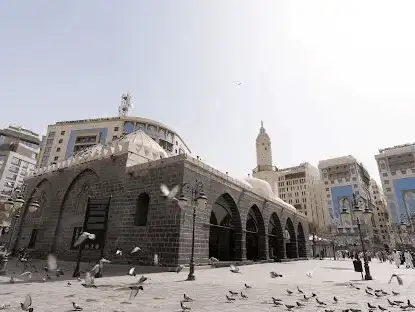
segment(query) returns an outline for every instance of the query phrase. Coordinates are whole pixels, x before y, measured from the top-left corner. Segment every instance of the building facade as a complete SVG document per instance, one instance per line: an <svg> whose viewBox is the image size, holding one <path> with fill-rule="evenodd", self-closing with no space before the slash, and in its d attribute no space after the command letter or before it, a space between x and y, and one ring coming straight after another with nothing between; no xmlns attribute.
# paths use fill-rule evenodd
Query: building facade
<svg viewBox="0 0 415 312"><path fill-rule="evenodd" d="M0 200L8 199L14 189L22 187L25 177L32 172L35 168L40 148L40 135L29 130L18 127L9 126L8 128L0 130Z"/></svg>
<svg viewBox="0 0 415 312"><path fill-rule="evenodd" d="M386 205L386 200L381 189L378 184L375 180L371 179L370 184L370 189L371 199L374 204L375 210L374 208L373 214L375 226L374 225L373 235L374 243L388 249L390 248L394 248L395 244L395 238L393 232L391 217Z"/></svg>
<svg viewBox="0 0 415 312"><path fill-rule="evenodd" d="M167 126L155 121L146 118L125 116L120 116L116 117L59 122L48 126L46 137L41 152L38 167L44 167L59 162L66 159L83 149L98 144L104 144L138 130L142 130L166 150L167 153L171 156L182 154L191 154L190 150L179 134Z"/></svg>
<svg viewBox="0 0 415 312"><path fill-rule="evenodd" d="M313 223L318 230L318 232L325 232L328 228L330 223L327 206L327 202L325 198L325 187L320 177L319 170L315 167L308 163L303 163L298 166L283 169L279 169L278 174L278 179L279 197L283 200L291 204L300 212L306 215L310 223Z"/></svg>
<svg viewBox="0 0 415 312"><path fill-rule="evenodd" d="M26 204L20 213L21 218L11 239L15 248L26 247L33 251L34 256L42 257L49 252L55 252L61 260L75 260L78 251L72 245L82 230L88 229L87 211L97 211L97 205L106 205L106 227L88 231L96 234L98 239L86 243L82 260L97 260L103 251L106 258L117 261L113 256L117 247L127 250L139 245L143 250L136 258L126 254L122 261L136 261L143 264L151 264L154 254L158 254L161 265L175 265L188 262L192 245L192 228L193 200L183 207L177 204L177 200L168 200L159 192L162 182L169 187L180 185L180 193L191 199L195 190L204 193L208 199L207 206L197 210L195 229L195 260L196 264L207 263L212 256L224 261L262 260L307 257L308 219L290 205L277 198L267 182L256 178L235 179L185 154L168 157L164 149L142 131L137 131L117 140L88 149L85 153L44 168L37 169L27 181ZM34 200L39 201L40 208L32 213L27 207Z"/></svg>
<svg viewBox="0 0 415 312"><path fill-rule="evenodd" d="M380 149L378 154L375 157L377 163L383 189L387 203L387 207L392 217L393 223L398 224L401 220L413 226L413 221L415 214L415 144L405 144L388 148Z"/></svg>

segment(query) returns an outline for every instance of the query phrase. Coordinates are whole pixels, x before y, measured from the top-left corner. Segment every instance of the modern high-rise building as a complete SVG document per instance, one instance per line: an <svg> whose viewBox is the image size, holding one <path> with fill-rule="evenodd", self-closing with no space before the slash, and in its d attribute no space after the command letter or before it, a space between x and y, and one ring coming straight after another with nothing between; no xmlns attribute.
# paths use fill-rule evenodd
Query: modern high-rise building
<svg viewBox="0 0 415 312"><path fill-rule="evenodd" d="M325 188L325 193L329 214L332 220L336 224L340 224L340 214L345 204L350 206L353 198L353 194L358 195L366 201L370 200L370 177L368 172L361 163L358 162L354 157L349 155L347 156L329 159L320 161L318 166ZM353 207L344 207L349 210Z"/></svg>
<svg viewBox="0 0 415 312"><path fill-rule="evenodd" d="M8 128L0 130L0 199L5 199L9 197L14 189L22 186L24 182L24 178L35 168L40 148L40 135L29 130L18 127L9 126Z"/></svg>
<svg viewBox="0 0 415 312"><path fill-rule="evenodd" d="M386 200L381 189L378 184L375 180L371 179L370 182L370 189L371 199L374 205L373 215L374 219L373 240L376 245L380 245L387 249L395 247L395 238L394 238L391 220L391 216L387 209Z"/></svg>
<svg viewBox="0 0 415 312"><path fill-rule="evenodd" d="M398 223L402 221L406 222L413 227L413 222L415 215L415 144L405 144L388 148L380 149L375 158L377 162L383 190L386 198L388 210L390 211L394 223Z"/></svg>
<svg viewBox="0 0 415 312"><path fill-rule="evenodd" d="M299 212L301 212L307 216L310 223L312 223L322 232L326 231L330 223L328 214L327 203L325 197L324 184L320 178L319 172L317 168L306 162L297 166L278 170L278 179L279 197L286 202L293 205Z"/></svg>

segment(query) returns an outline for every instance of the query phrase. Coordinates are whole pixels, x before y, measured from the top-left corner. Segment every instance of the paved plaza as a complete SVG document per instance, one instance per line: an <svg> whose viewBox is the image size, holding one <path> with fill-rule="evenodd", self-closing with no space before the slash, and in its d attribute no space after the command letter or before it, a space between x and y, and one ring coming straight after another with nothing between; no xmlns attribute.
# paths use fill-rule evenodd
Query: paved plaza
<svg viewBox="0 0 415 312"><path fill-rule="evenodd" d="M295 262L262 264L241 266L239 274L231 273L228 268L200 269L196 271L196 281L190 282L184 281L188 272L187 268L179 274L168 272L146 274L149 278L143 285L144 289L135 299L129 300L129 286L140 278L125 275L111 276L95 280L96 288L83 288L80 281L70 280L71 286L64 280L54 280L43 283L18 281L14 284L8 284L9 277L0 277L0 304L10 304L11 308L6 311L21 311L19 304L28 293L32 296L34 311L72 311L72 300L82 306L84 311L181 311L180 303L184 293L195 300L185 304L195 311L287 311L286 307L273 306L271 297L281 298L284 303L294 305L298 301L306 306L295 310L310 311L324 311L325 309L339 311L349 308L358 308L368 312L367 302L377 306L387 307L392 311L401 311L399 307L388 307L387 297L396 300L401 299L405 301L412 295L415 278L415 270L397 269L391 264L373 260L370 265L374 280L366 282L361 280L360 273L353 272L351 260L311 260ZM366 285L376 289L381 288L389 293L393 290L399 292L398 296L385 296L379 299L366 295L364 289ZM309 297L313 291L321 301L327 303L327 307L319 307L313 298L306 302L301 300L302 296L297 291L298 285ZM249 297L245 300L236 295L236 301L228 302L225 295L229 294L229 290L238 292L242 291ZM405 282L399 287L396 280L387 284L392 273L399 273ZM284 276L280 278L270 278L269 271L274 271ZM360 290L346 286L352 281ZM295 294L288 296L285 289L291 289ZM333 295L340 299L337 304L333 304ZM244 283L249 284L253 288L245 289ZM64 277L69 278L72 272L66 272ZM306 273L312 271L312 278L307 277Z"/></svg>

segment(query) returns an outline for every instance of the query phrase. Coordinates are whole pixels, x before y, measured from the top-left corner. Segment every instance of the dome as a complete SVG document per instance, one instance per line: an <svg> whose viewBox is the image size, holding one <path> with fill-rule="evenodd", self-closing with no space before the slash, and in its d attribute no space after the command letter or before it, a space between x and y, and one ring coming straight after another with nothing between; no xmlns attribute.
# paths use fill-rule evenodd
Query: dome
<svg viewBox="0 0 415 312"><path fill-rule="evenodd" d="M137 155L145 158L149 160L156 160L161 158L165 158L169 157L165 150L156 142L145 133L141 129L131 133L127 135L120 139L120 143L128 143L128 150L133 153Z"/></svg>
<svg viewBox="0 0 415 312"><path fill-rule="evenodd" d="M270 198L274 198L274 194L270 185L267 181L261 179L250 177L247 178L245 178L245 182L249 183L252 187L252 188L263 196Z"/></svg>
<svg viewBox="0 0 415 312"><path fill-rule="evenodd" d="M252 188L252 185L245 180L243 179L236 179L235 177L235 181L236 180L247 187L248 188Z"/></svg>

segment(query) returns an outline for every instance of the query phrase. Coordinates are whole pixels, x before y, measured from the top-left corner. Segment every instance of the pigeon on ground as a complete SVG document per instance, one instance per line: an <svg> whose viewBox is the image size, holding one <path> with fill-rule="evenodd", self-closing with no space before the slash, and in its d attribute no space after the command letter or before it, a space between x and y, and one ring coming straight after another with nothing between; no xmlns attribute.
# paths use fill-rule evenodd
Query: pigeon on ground
<svg viewBox="0 0 415 312"><path fill-rule="evenodd" d="M389 284L390 284L393 278L396 277L397 280L399 285L403 285L403 279L399 276L396 274L392 274L390 280L389 279Z"/></svg>
<svg viewBox="0 0 415 312"><path fill-rule="evenodd" d="M272 297L274 305L276 306L280 306L283 305L281 301Z"/></svg>
<svg viewBox="0 0 415 312"><path fill-rule="evenodd" d="M288 294L290 297L293 293L294 292L288 289L286 289L287 294Z"/></svg>
<svg viewBox="0 0 415 312"><path fill-rule="evenodd" d="M161 184L160 187L160 189L164 198L171 200L176 199L176 197L175 197L179 191L179 185L174 186L171 190L164 184Z"/></svg>
<svg viewBox="0 0 415 312"><path fill-rule="evenodd" d="M394 300L393 302L399 305L405 303L403 301L399 300Z"/></svg>
<svg viewBox="0 0 415 312"><path fill-rule="evenodd" d="M229 290L230 295L234 296L240 294L238 292L230 291Z"/></svg>
<svg viewBox="0 0 415 312"><path fill-rule="evenodd" d="M127 274L128 275L136 277L134 276L136 276L135 267L131 268Z"/></svg>
<svg viewBox="0 0 415 312"><path fill-rule="evenodd" d="M285 305L288 310L291 310L296 307L293 305L289 305L285 304Z"/></svg>
<svg viewBox="0 0 415 312"><path fill-rule="evenodd" d="M304 293L303 298L304 299L302 300L307 301L312 297L307 297Z"/></svg>
<svg viewBox="0 0 415 312"><path fill-rule="evenodd" d="M301 294L305 293L297 286L297 291Z"/></svg>
<svg viewBox="0 0 415 312"><path fill-rule="evenodd" d="M378 305L378 308L382 311L386 311L389 309L382 307L384 306Z"/></svg>
<svg viewBox="0 0 415 312"><path fill-rule="evenodd" d="M392 291L392 294L395 296L397 296L401 293L393 291Z"/></svg>
<svg viewBox="0 0 415 312"><path fill-rule="evenodd" d="M322 306L328 305L322 301L318 300L318 298L316 298L316 302L320 305L324 305Z"/></svg>
<svg viewBox="0 0 415 312"><path fill-rule="evenodd" d="M185 305L184 304L181 300L180 304L183 311L187 311L192 309L191 308Z"/></svg>
<svg viewBox="0 0 415 312"><path fill-rule="evenodd" d="M83 309L83 308L74 302L72 302L73 310L76 311L82 311Z"/></svg>
<svg viewBox="0 0 415 312"><path fill-rule="evenodd" d="M208 261L210 265L214 265L216 263L220 261L218 259L214 257L210 257L208 260Z"/></svg>
<svg viewBox="0 0 415 312"><path fill-rule="evenodd" d="M230 265L230 271L233 273L240 273L239 269L240 268L234 265Z"/></svg>
<svg viewBox="0 0 415 312"><path fill-rule="evenodd" d="M117 249L115 253L117 257L118 256L122 256L123 255L123 251L121 249Z"/></svg>
<svg viewBox="0 0 415 312"><path fill-rule="evenodd" d="M372 305L369 303L367 303L367 304L370 310L371 309L376 309L377 307L373 305Z"/></svg>
<svg viewBox="0 0 415 312"><path fill-rule="evenodd" d="M396 303L391 301L390 299L387 299L388 303L392 306L395 306L400 305Z"/></svg>
<svg viewBox="0 0 415 312"><path fill-rule="evenodd" d="M236 299L227 295L226 294L226 299L229 301L235 301Z"/></svg>
<svg viewBox="0 0 415 312"><path fill-rule="evenodd" d="M312 271L310 271L306 273L306 276L310 278L314 277L313 276L313 275Z"/></svg>
<svg viewBox="0 0 415 312"><path fill-rule="evenodd" d="M241 293L240 294L242 299L248 299L248 295L247 297L241 290Z"/></svg>
<svg viewBox="0 0 415 312"><path fill-rule="evenodd" d="M24 303L20 303L21 307L21 308L23 311L27 311L31 312L33 311L33 307L31 307L32 303L32 300L30 295L28 293L25 297L25 299Z"/></svg>
<svg viewBox="0 0 415 312"><path fill-rule="evenodd" d="M130 293L129 300L131 300L137 296L139 291L139 290L143 290L143 286L139 285L136 285L128 287L130 288Z"/></svg>
<svg viewBox="0 0 415 312"><path fill-rule="evenodd" d="M74 247L76 247L82 244L86 239L95 240L96 236L97 235L86 232L83 232L78 238L74 244Z"/></svg>
<svg viewBox="0 0 415 312"><path fill-rule="evenodd" d="M284 276L280 274L273 271L270 272L270 277L273 278L282 277Z"/></svg>
<svg viewBox="0 0 415 312"><path fill-rule="evenodd" d="M306 306L305 305L297 301L296 304L299 308Z"/></svg>
<svg viewBox="0 0 415 312"><path fill-rule="evenodd" d="M333 299L335 303L338 303L338 298L337 300L336 296L334 296Z"/></svg>
<svg viewBox="0 0 415 312"><path fill-rule="evenodd" d="M373 291L373 288L372 288L368 286L367 285L366 289L372 291Z"/></svg>
<svg viewBox="0 0 415 312"><path fill-rule="evenodd" d="M192 302L193 300L193 299L185 294L183 296L184 300L182 301L187 302Z"/></svg>
<svg viewBox="0 0 415 312"><path fill-rule="evenodd" d="M407 303L408 307L411 308L415 308L415 306L411 303L409 299L408 298Z"/></svg>
<svg viewBox="0 0 415 312"><path fill-rule="evenodd" d="M373 292L372 294L368 289L365 289L365 293L370 296L373 296Z"/></svg>
<svg viewBox="0 0 415 312"><path fill-rule="evenodd" d="M244 285L246 289L249 289L253 287L245 283Z"/></svg>

